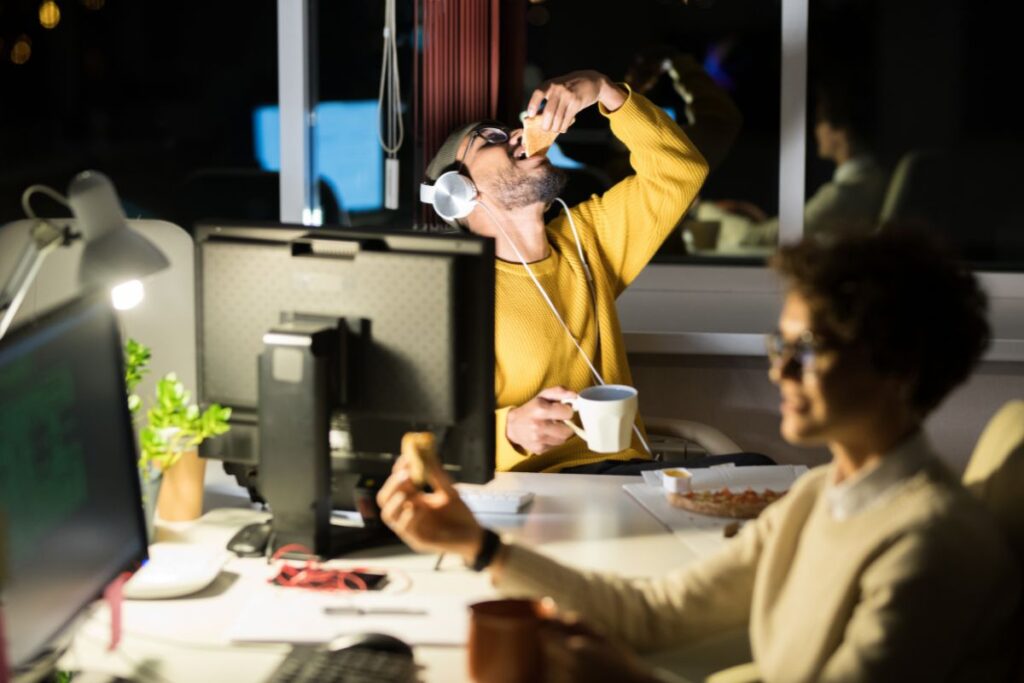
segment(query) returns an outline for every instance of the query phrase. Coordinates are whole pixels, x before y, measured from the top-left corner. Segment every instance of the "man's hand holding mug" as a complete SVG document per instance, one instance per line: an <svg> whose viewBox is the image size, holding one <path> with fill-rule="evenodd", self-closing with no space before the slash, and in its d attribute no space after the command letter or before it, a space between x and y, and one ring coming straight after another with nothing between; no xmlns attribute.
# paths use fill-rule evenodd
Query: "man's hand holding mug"
<svg viewBox="0 0 1024 683"><path fill-rule="evenodd" d="M541 454L564 443L575 433L586 442L590 450L597 453L612 453L622 451L629 447L638 404L638 393L635 388L624 385L603 385L590 387L577 394L563 387L551 387L543 390L532 400L510 411L506 423L506 436L514 444L530 453ZM577 411L580 415L582 429L571 421Z"/></svg>

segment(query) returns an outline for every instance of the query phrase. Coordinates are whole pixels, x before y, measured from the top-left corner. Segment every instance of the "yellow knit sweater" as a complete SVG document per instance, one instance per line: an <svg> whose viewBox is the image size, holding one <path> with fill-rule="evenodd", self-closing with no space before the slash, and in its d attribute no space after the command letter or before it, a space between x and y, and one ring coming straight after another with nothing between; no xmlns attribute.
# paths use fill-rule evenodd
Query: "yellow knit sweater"
<svg viewBox="0 0 1024 683"><path fill-rule="evenodd" d="M622 106L613 113L599 107L610 122L613 134L629 148L634 174L607 191L571 208L595 282L596 314L568 221L563 213L546 226L552 253L544 260L531 264L532 270L607 383L632 384L614 300L642 270L692 202L707 174L707 162L674 121L643 96L631 92ZM586 364L521 265L498 260L496 268L495 316L496 336L496 466L499 471L552 471L607 459L624 460L649 457L635 437L631 448L612 455L591 453L577 436L544 454L530 454L514 446L506 437L507 411L531 400L544 388L561 385L577 392L596 383Z"/></svg>

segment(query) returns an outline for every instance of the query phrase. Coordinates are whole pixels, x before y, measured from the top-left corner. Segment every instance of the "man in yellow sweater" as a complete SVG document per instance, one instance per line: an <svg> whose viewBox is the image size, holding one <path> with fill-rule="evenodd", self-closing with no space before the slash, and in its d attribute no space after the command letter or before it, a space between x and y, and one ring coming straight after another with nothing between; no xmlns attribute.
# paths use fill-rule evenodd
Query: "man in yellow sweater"
<svg viewBox="0 0 1024 683"><path fill-rule="evenodd" d="M610 384L633 384L614 301L642 270L694 200L709 170L705 159L672 119L645 98L593 71L579 71L549 81L534 92L527 111L530 116L542 109L544 130L564 132L580 111L595 104L610 121L612 133L629 148L634 175L571 209L573 226L565 213L545 225L544 214L564 186L564 176L542 155L526 158L521 130L511 131L494 122L476 122L453 132L425 171L428 186L446 172L456 170L471 178L477 193L477 205L461 224L472 232L494 238L497 260L495 303L496 351L496 469L553 472L603 461L651 460L636 429L630 449L608 455L595 454L560 421L572 418L572 410L560 401L599 381L588 363ZM590 285L582 253L593 277ZM564 320L567 332L550 307Z"/></svg>
<svg viewBox="0 0 1024 683"><path fill-rule="evenodd" d="M825 247L810 242L782 249L775 263L789 285L777 333L769 337L770 377L780 389L783 437L793 444L829 445L832 464L813 470L717 553L659 578L633 580L570 568L480 527L440 467L430 474L435 493L424 494L412 486L402 460L379 494L383 519L413 548L458 553L475 569L488 568L497 587L510 594L553 597L561 610L573 611L612 642L583 636L546 634L561 680L663 681L616 643L643 650L674 647L747 624L755 662L746 668L747 679L778 683L909 681L1006 681L1021 652L1014 614L1020 609L1020 569L992 515L964 489L933 452L921 428L926 417L972 370L989 340L984 295L971 274L920 239L885 233Z"/></svg>

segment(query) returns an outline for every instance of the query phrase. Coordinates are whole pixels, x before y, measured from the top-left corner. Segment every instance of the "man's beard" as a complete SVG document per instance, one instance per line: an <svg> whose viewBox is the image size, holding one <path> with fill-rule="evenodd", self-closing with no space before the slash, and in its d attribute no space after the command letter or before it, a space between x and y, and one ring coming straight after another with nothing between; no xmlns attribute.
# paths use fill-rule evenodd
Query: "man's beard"
<svg viewBox="0 0 1024 683"><path fill-rule="evenodd" d="M507 209L516 209L539 203L546 206L552 203L560 194L567 182L567 176L563 171L552 166L548 163L539 167L539 170L532 173L526 173L517 168L513 168L513 173L499 176L497 180L497 195Z"/></svg>

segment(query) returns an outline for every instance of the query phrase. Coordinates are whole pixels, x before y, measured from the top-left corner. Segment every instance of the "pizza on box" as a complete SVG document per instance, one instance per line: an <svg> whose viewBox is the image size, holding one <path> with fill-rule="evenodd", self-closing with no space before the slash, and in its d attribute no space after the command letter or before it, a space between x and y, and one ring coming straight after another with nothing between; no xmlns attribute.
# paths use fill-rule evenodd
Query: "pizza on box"
<svg viewBox="0 0 1024 683"><path fill-rule="evenodd" d="M749 489L736 493L726 487L718 490L666 494L671 505L699 514L738 519L751 519L756 517L769 505L782 497L786 493L767 489L760 491Z"/></svg>
<svg viewBox="0 0 1024 683"><path fill-rule="evenodd" d="M728 464L699 469L674 468L661 471L662 481L668 500L672 505L695 513L712 516L739 519L755 518L769 505L782 497L792 484L808 468L801 466L758 466L741 468Z"/></svg>

